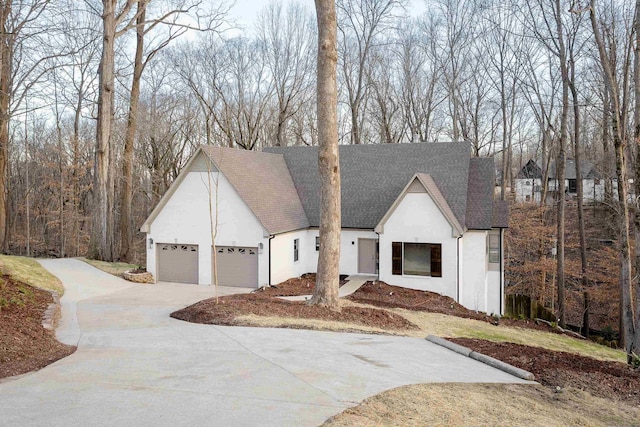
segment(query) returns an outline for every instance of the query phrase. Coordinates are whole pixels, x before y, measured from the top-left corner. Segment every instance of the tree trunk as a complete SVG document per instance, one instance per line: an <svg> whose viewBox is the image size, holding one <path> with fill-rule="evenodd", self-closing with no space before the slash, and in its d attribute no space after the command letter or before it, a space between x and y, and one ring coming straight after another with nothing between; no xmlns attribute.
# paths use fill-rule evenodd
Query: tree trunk
<svg viewBox="0 0 640 427"><path fill-rule="evenodd" d="M559 149L556 165L557 191L558 199L557 226L557 262L558 316L559 324L562 328L566 328L565 309L565 287L564 264L565 220L565 166L566 156L565 151L567 135L568 107L568 94L569 90L568 83L569 76L568 73L564 40L564 32L561 19L562 9L560 4L560 0L556 0L554 5L555 9L560 64L562 80L562 111L561 115Z"/></svg>
<svg viewBox="0 0 640 427"><path fill-rule="evenodd" d="M570 82L570 88L572 96L574 119L573 139L574 141L574 153L576 177L577 203L577 211L579 231L581 262L581 275L583 290L585 293L588 285L587 264L587 250L586 245L583 201L584 196L582 176L580 161L581 156L580 151L580 143L581 121L578 93L576 86L575 65L575 61L573 55L573 50L570 51L570 69L571 73Z"/></svg>
<svg viewBox="0 0 640 427"><path fill-rule="evenodd" d="M134 69L131 88L129 110L123 157L123 184L121 192L120 240L120 260L130 262L132 257L131 251L133 231L132 222L133 174L134 152L134 146L137 130L140 90L140 83L143 70L144 35L145 31L146 7L148 0L142 0L137 3L138 13L136 21L136 48L134 64Z"/></svg>
<svg viewBox="0 0 640 427"><path fill-rule="evenodd" d="M339 282L341 207L340 174L337 123L337 81L336 76L337 54L337 20L334 0L315 0L318 28L317 87L317 111L319 150L318 164L321 188L320 244L316 284L310 303L339 311L340 307L338 298Z"/></svg>
<svg viewBox="0 0 640 427"><path fill-rule="evenodd" d="M113 261L112 235L113 231L109 226L109 211L112 207L109 172L110 172L112 119L113 119L114 86L115 36L116 29L115 6L116 0L103 0L103 48L99 71L99 87L98 110L96 133L96 146L94 172L93 200L94 204L92 222L91 240L88 257L108 261Z"/></svg>
<svg viewBox="0 0 640 427"><path fill-rule="evenodd" d="M634 26L636 38L634 52L634 93L635 97L634 120L634 134L636 145L636 162L635 191L636 201L640 196L640 0L636 0L635 9L635 21ZM640 349L640 279L637 278L640 271L640 209L636 205L636 226L635 230L636 234L635 244L636 252L636 268L635 293L635 334L634 347L637 353Z"/></svg>
<svg viewBox="0 0 640 427"><path fill-rule="evenodd" d="M12 66L12 58L13 54L11 37L8 33L7 24L11 13L12 1L9 0L4 2L0 7L0 31L2 35L0 38L0 249L5 252L8 248L8 241L7 236L9 231L7 227L7 214L8 208L7 197L8 191L7 170L9 137L10 101Z"/></svg>
<svg viewBox="0 0 640 427"><path fill-rule="evenodd" d="M603 71L603 75L610 102L611 123L615 155L615 161L618 192L618 247L620 259L621 317L622 327L620 333L622 343L623 341L629 364L632 359L632 353L636 351L635 343L638 339L639 329L635 323L632 289L631 266L631 258L629 238L629 216L627 198L626 144L622 131L620 100L617 83L612 64L612 59L608 55L599 31L595 13L595 0L590 1L590 19L599 56Z"/></svg>

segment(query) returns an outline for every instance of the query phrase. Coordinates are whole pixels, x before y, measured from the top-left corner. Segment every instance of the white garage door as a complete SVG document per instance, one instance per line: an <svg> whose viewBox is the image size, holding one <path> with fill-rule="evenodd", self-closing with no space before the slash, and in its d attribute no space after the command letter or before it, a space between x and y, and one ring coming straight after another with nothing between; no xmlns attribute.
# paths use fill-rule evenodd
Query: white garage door
<svg viewBox="0 0 640 427"><path fill-rule="evenodd" d="M216 249L216 259L218 270L218 284L224 286L232 286L253 288L257 288L258 284L258 252L256 247L226 247L218 246Z"/></svg>
<svg viewBox="0 0 640 427"><path fill-rule="evenodd" d="M186 244L167 244L159 243L157 247L158 259L158 281L189 283L198 284L198 246Z"/></svg>

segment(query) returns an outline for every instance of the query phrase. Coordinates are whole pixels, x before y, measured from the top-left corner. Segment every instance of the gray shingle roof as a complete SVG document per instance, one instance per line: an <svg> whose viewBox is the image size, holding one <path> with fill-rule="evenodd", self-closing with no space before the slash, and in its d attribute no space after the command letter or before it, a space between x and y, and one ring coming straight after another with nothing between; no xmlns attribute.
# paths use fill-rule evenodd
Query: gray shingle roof
<svg viewBox="0 0 640 427"><path fill-rule="evenodd" d="M469 164L468 187L468 194L466 210L466 226L470 229L488 229L492 228L493 197L495 185L495 170L493 158L471 158Z"/></svg>
<svg viewBox="0 0 640 427"><path fill-rule="evenodd" d="M202 146L203 152L210 157L270 234L275 234L309 227L308 221L282 155L209 146Z"/></svg>
<svg viewBox="0 0 640 427"><path fill-rule="evenodd" d="M517 174L516 178L521 179L542 178L543 171L541 170L542 161L530 159L527 163ZM597 170L592 162L585 160L581 160L580 163L581 174L584 179L601 179L601 174ZM566 159L565 179L576 179L576 164L574 159ZM548 178L552 179L556 179L556 163L553 159L549 164Z"/></svg>
<svg viewBox="0 0 640 427"><path fill-rule="evenodd" d="M431 176L460 224L466 224L468 179L470 160L470 149L467 143L422 143L412 144L345 145L340 146L340 162L342 183L342 227L372 229L376 226L415 173L425 173ZM264 150L271 153L279 153L283 155L308 219L310 226L319 226L320 196L317 162L317 147L274 147Z"/></svg>

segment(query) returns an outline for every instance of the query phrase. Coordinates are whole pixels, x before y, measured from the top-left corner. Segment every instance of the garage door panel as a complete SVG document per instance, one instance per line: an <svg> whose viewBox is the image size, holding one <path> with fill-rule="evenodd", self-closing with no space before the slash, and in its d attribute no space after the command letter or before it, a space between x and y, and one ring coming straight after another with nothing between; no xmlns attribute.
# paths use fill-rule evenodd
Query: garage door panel
<svg viewBox="0 0 640 427"><path fill-rule="evenodd" d="M187 244L167 244L159 243L157 247L158 259L158 281L190 283L198 284L198 246Z"/></svg>
<svg viewBox="0 0 640 427"><path fill-rule="evenodd" d="M216 247L216 262L218 270L218 283L223 286L232 286L253 288L257 288L258 282L258 252L256 247Z"/></svg>

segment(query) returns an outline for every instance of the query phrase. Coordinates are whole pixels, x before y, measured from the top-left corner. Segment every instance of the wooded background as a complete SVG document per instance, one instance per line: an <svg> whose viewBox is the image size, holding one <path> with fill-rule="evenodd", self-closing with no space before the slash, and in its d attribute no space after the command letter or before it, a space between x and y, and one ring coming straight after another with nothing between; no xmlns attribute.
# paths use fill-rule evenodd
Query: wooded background
<svg viewBox="0 0 640 427"><path fill-rule="evenodd" d="M124 260L144 264L145 237L136 231L198 145L209 144L254 150L273 145L316 145L316 23L313 9L304 2L271 1L260 8L254 27L238 30L229 17L230 4L217 1L179 0L3 0L0 5L0 236L3 252L36 256L89 256L105 260ZM425 15L412 17L404 0L337 0L338 30L339 140L344 144L413 143L467 141L473 156L494 156L500 180L500 197L508 198L516 172L530 158L541 159L543 166L557 160L560 177L566 157L589 159L609 181L625 182L640 172L639 41L637 16L640 0L428 0ZM625 195L610 189L605 203L613 214L620 264L618 270L631 298L633 271L630 245L633 228ZM564 197L555 204L558 293L564 281ZM587 243L583 242L582 278L588 283ZM640 193L621 185L621 192ZM557 308L563 321L562 297Z"/></svg>

